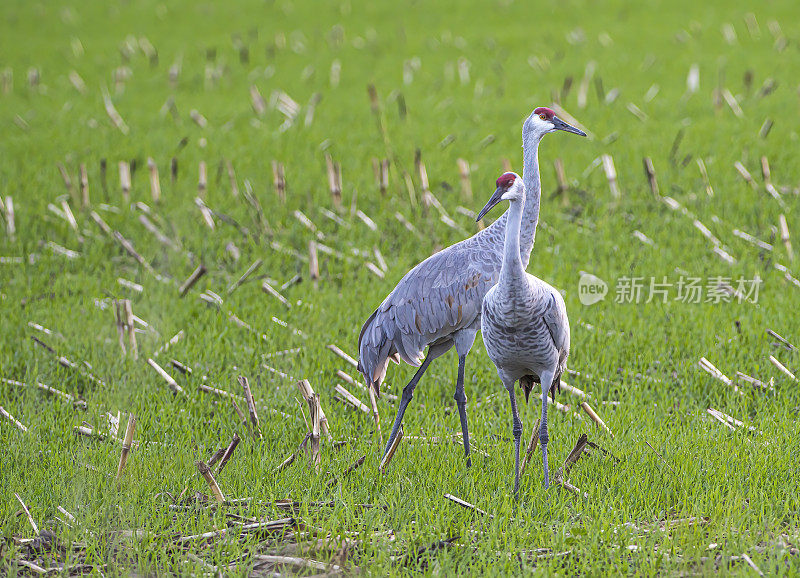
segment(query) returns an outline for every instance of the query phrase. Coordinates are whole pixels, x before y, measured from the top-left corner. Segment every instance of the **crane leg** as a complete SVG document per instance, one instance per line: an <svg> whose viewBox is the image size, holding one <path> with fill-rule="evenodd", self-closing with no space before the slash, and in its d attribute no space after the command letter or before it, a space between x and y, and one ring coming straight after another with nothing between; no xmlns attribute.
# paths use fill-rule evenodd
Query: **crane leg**
<svg viewBox="0 0 800 578"><path fill-rule="evenodd" d="M542 372L541 378L542 394L542 413L539 434L542 451L543 460L544 482L545 489L549 489L549 478L547 452L547 444L549 440L547 425L547 417L548 395L554 376L553 372Z"/></svg>
<svg viewBox="0 0 800 578"><path fill-rule="evenodd" d="M520 444L522 432L522 423L519 417L513 380L510 384L505 384L509 393L512 411L513 421L512 434L513 432L515 447L515 472L514 495L515 502L519 500L519 479L520 457Z"/></svg>
<svg viewBox="0 0 800 578"><path fill-rule="evenodd" d="M431 362L435 357L429 353L412 378L403 390L400 403L388 442L384 451L384 457L388 452L398 433L407 407L413 397L414 389Z"/></svg>
<svg viewBox="0 0 800 578"><path fill-rule="evenodd" d="M470 446L469 436L466 411L466 402L467 400L464 389L464 379L466 355L459 355L458 375L457 379L456 390L454 396L458 408L462 430L463 442L467 464L467 467L471 467Z"/></svg>

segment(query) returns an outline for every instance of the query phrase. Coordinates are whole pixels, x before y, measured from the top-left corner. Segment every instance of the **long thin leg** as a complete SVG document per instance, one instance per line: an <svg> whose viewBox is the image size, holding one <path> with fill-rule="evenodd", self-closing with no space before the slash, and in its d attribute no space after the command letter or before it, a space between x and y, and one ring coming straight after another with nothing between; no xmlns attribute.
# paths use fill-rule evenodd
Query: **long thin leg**
<svg viewBox="0 0 800 578"><path fill-rule="evenodd" d="M467 400L464 389L464 385L465 363L466 355L459 355L458 375L456 389L454 396L459 411L466 461L467 467L471 467L470 446L466 410L466 402Z"/></svg>
<svg viewBox="0 0 800 578"><path fill-rule="evenodd" d="M522 432L522 423L519 417L517 408L516 397L514 389L514 381L510 385L505 385L509 393L512 411L513 421L512 434L513 432L515 447L515 472L514 497L518 502L519 494L519 480L520 458L520 444Z"/></svg>
<svg viewBox="0 0 800 578"><path fill-rule="evenodd" d="M417 384L431 362L435 357L429 353L421 365L412 378L403 390L398 410L389 439L384 452L384 457L392 444L398 432L404 416L407 407L413 396L413 392Z"/></svg>
<svg viewBox="0 0 800 578"><path fill-rule="evenodd" d="M542 393L542 414L539 435L542 449L544 478L544 485L545 489L549 489L549 480L547 452L547 444L549 440L547 425L547 417L548 395L553 379L553 375L544 371L541 377Z"/></svg>

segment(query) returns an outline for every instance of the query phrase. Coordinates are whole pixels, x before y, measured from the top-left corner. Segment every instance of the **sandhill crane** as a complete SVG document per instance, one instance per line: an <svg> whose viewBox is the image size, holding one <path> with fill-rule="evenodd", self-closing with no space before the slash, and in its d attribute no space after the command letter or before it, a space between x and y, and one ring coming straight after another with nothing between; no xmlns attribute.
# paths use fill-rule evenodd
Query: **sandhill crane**
<svg viewBox="0 0 800 578"><path fill-rule="evenodd" d="M507 212L490 226L471 237L433 255L410 270L366 321L359 335L359 369L369 387L374 386L378 394L390 359L399 364L400 360L419 368L404 389L385 452L391 447L417 384L431 362L454 346L458 355L458 374L454 398L458 406L467 466L471 465L464 385L465 360L480 327L481 304L486 293L498 280L501 269ZM584 132L564 122L549 108L539 106L524 120L522 133L523 141L524 179L530 194L530 202L519 205L524 223L519 240L519 255L523 266L527 266L532 248L539 212L540 182L538 159L538 145L545 134L559 130L586 136Z"/></svg>
<svg viewBox="0 0 800 578"><path fill-rule="evenodd" d="M539 435L542 448L545 488L549 487L547 456L547 392L554 394L569 355L570 333L565 303L560 293L550 285L526 272L520 257L520 230L525 202L538 199L538 191L534 191L533 199L526 199L526 191L522 180L516 173L504 173L497 181L497 190L478 216L478 220L503 199L510 202L506 227L502 267L497 284L488 291L482 304L481 329L486 350L509 394L513 417L513 431L515 446L515 475L514 496L518 499L519 485L519 461L522 424L518 414L514 387L517 380L522 384L527 399L535 381L542 384L542 413Z"/></svg>

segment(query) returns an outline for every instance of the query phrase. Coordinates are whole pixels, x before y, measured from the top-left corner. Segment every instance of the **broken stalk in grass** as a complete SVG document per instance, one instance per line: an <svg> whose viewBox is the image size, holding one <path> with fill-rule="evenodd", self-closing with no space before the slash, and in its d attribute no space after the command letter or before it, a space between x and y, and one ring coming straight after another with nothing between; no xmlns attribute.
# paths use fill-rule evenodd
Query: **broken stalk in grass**
<svg viewBox="0 0 800 578"><path fill-rule="evenodd" d="M268 281L264 280L262 284L262 290L266 293L274 297L280 301L287 309L291 309L291 304L283 295L270 285Z"/></svg>
<svg viewBox="0 0 800 578"><path fill-rule="evenodd" d="M156 358L159 354L167 351L171 346L176 344L179 341L185 336L184 330L179 330L172 338L160 347L153 354L153 358Z"/></svg>
<svg viewBox="0 0 800 578"><path fill-rule="evenodd" d="M326 485L329 487L334 485L338 481L343 478L362 465L365 461L367 456L363 455L345 470L339 478L335 477L328 481Z"/></svg>
<svg viewBox="0 0 800 578"><path fill-rule="evenodd" d="M319 468L321 459L320 444L321 418L322 411L318 394L314 393L309 400L310 415L311 421L311 445L312 463L316 472L319 473Z"/></svg>
<svg viewBox="0 0 800 578"><path fill-rule="evenodd" d="M61 176L68 195L71 197L73 196L73 189L72 180L67 169L61 162L57 163L57 167Z"/></svg>
<svg viewBox="0 0 800 578"><path fill-rule="evenodd" d="M756 378L737 370L736 374L739 381L747 383L757 388L759 388L765 391L774 391L774 387L772 384L775 378L771 378L769 385Z"/></svg>
<svg viewBox="0 0 800 578"><path fill-rule="evenodd" d="M474 511L486 517L493 519L495 515L490 514L474 505L453 495L449 493L445 493L444 497L463 507Z"/></svg>
<svg viewBox="0 0 800 578"><path fill-rule="evenodd" d="M211 230L215 230L216 226L213 217L213 213L200 196L194 198L195 204L200 211L204 221Z"/></svg>
<svg viewBox="0 0 800 578"><path fill-rule="evenodd" d="M556 175L556 179L558 184L556 193L561 196L562 206L569 206L568 194L569 186L566 177L563 162L561 158L556 158L554 161L554 168Z"/></svg>
<svg viewBox="0 0 800 578"><path fill-rule="evenodd" d="M231 395L230 398L235 411L239 417L245 429L249 429L249 423L247 418L244 413L240 408L238 404L235 396Z"/></svg>
<svg viewBox="0 0 800 578"><path fill-rule="evenodd" d="M4 209L6 224L7 233L9 238L13 241L15 237L16 230L15 223L15 217L13 200L11 196L6 196ZM0 202L2 199L0 197Z"/></svg>
<svg viewBox="0 0 800 578"><path fill-rule="evenodd" d="M131 179L130 164L126 161L119 161L118 165L119 169L119 173L120 185L123 197L126 203L130 202Z"/></svg>
<svg viewBox="0 0 800 578"><path fill-rule="evenodd" d="M611 435L614 439L614 435L608 427L597 414L589 405L587 402L582 402L581 407L597 425Z"/></svg>
<svg viewBox="0 0 800 578"><path fill-rule="evenodd" d="M225 164L232 196L237 198L239 195L239 191L235 173L234 168L230 160L226 159Z"/></svg>
<svg viewBox="0 0 800 578"><path fill-rule="evenodd" d="M537 446L538 446L539 440L540 419L538 419L532 432L520 469L520 478L524 475L527 465L530 461Z"/></svg>
<svg viewBox="0 0 800 578"><path fill-rule="evenodd" d="M214 468L214 465L218 463L218 462L223 456L225 452L225 448L218 448L212 455L207 464L210 468Z"/></svg>
<svg viewBox="0 0 800 578"><path fill-rule="evenodd" d="M240 438L237 433L234 433L231 442L225 450L216 469L216 473L220 474L232 456L234 452L240 441Z"/></svg>
<svg viewBox="0 0 800 578"><path fill-rule="evenodd" d="M116 109L113 103L106 87L102 87L101 91L106 112L114 125L123 135L127 135L129 132L129 128Z"/></svg>
<svg viewBox="0 0 800 578"><path fill-rule="evenodd" d="M13 493L21 505L33 529L35 534L38 536L40 533L39 529L32 516L27 506L18 493Z"/></svg>
<svg viewBox="0 0 800 578"><path fill-rule="evenodd" d="M381 462L380 461L379 470L381 473L385 473L386 468L387 468L403 437L403 427L401 422L400 427L396 436L392 444L389 448Z"/></svg>
<svg viewBox="0 0 800 578"><path fill-rule="evenodd" d="M707 413L731 429L735 431L738 428L746 427L749 432L761 434L762 433L752 426L746 426L743 422L716 409L712 408L708 408Z"/></svg>
<svg viewBox="0 0 800 578"><path fill-rule="evenodd" d="M754 571L763 578L764 574L760 569L746 553L741 553L741 557L748 565Z"/></svg>
<svg viewBox="0 0 800 578"><path fill-rule="evenodd" d="M675 471L669 464L661 454L657 451L653 447L646 439L645 442L650 449L658 456L671 472L675 475L678 475Z"/></svg>
<svg viewBox="0 0 800 578"><path fill-rule="evenodd" d="M326 153L325 158L329 187L334 206L340 212L342 208L341 191L342 193L341 180L341 167L339 163L333 161L331 155Z"/></svg>
<svg viewBox="0 0 800 578"><path fill-rule="evenodd" d="M172 391L177 394L185 394L183 388L156 362L152 358L148 358L147 362L164 380Z"/></svg>
<svg viewBox="0 0 800 578"><path fill-rule="evenodd" d="M36 382L35 387L45 392L56 396L71 404L76 408L85 410L88 407L84 400L75 398L73 395L66 393L56 388L47 385L40 382ZM0 378L0 382L21 387L27 387L28 384L14 380L4 378Z"/></svg>
<svg viewBox="0 0 800 578"><path fill-rule="evenodd" d="M262 259L256 259L248 268L237 281L228 287L227 292L228 295L232 294L235 290L245 282L253 273L259 269L263 262Z"/></svg>
<svg viewBox="0 0 800 578"><path fill-rule="evenodd" d="M85 241L80 233L78 225L70 206L66 200L61 201L61 207L64 215L68 223L75 234L79 244L81 244ZM10 206L10 213L11 221L13 221L13 202L12 197L7 197L7 205ZM11 222L13 228L13 222L12 223Z"/></svg>
<svg viewBox="0 0 800 578"><path fill-rule="evenodd" d="M581 434L573 449L570 452L564 462L560 470L563 474L564 477L566 477L574 464L578 461L587 445L589 445L587 434Z"/></svg>
<svg viewBox="0 0 800 578"><path fill-rule="evenodd" d="M151 193L151 197L154 203L158 204L160 202L161 194L160 180L157 166L153 158L148 158L147 163L149 174Z"/></svg>
<svg viewBox="0 0 800 578"><path fill-rule="evenodd" d="M131 413L128 420L119 463L116 479L119 479L125 466L132 446L134 433L136 428L136 417Z"/></svg>
<svg viewBox="0 0 800 578"><path fill-rule="evenodd" d="M249 384L248 379L244 376L239 376L238 380L244 391L244 395L248 408L251 424L253 428L254 437L258 439L263 439L263 435L260 429L260 424L255 403Z"/></svg>
<svg viewBox="0 0 800 578"><path fill-rule="evenodd" d="M354 408L360 410L365 413L369 413L370 411L368 407L359 399L340 384L336 384L334 389L340 399Z"/></svg>
<svg viewBox="0 0 800 578"><path fill-rule="evenodd" d="M320 277L318 260L317 245L315 241L311 240L309 243L309 277L314 284L316 289L318 286L318 282Z"/></svg>
<svg viewBox="0 0 800 578"><path fill-rule="evenodd" d="M713 189L711 185L704 160L700 156L696 160L697 165L704 183L705 187L706 194L710 197L714 195Z"/></svg>
<svg viewBox="0 0 800 578"><path fill-rule="evenodd" d="M781 239L784 244L789 261L792 262L794 261L794 256L789 233L787 222L784 214L779 214L779 223L780 229Z"/></svg>
<svg viewBox="0 0 800 578"><path fill-rule="evenodd" d="M767 329L766 332L770 335L776 339L789 349L792 350L796 350L795 346L783 337L771 329Z"/></svg>
<svg viewBox="0 0 800 578"><path fill-rule="evenodd" d="M578 388L566 383L562 380L560 383L560 388L563 389L572 394L583 399L587 399L589 396L584 392Z"/></svg>
<svg viewBox="0 0 800 578"><path fill-rule="evenodd" d="M358 363L357 361L334 344L330 344L325 347L332 352L347 362L354 367L358 368Z"/></svg>
<svg viewBox="0 0 800 578"><path fill-rule="evenodd" d="M309 431L306 435L302 441L299 445L296 451L292 454L283 462L276 468L275 473L278 473L293 463L296 459L299 454L303 449L311 437L311 433Z"/></svg>
<svg viewBox="0 0 800 578"><path fill-rule="evenodd" d="M554 476L554 483L569 491L579 497L583 494L583 497L588 499L588 493L584 492L582 493L580 489L568 481L561 477Z"/></svg>
<svg viewBox="0 0 800 578"><path fill-rule="evenodd" d="M0 405L0 415L1 415L10 421L20 430L23 432L28 432L27 427L17 420L6 410Z"/></svg>
<svg viewBox="0 0 800 578"><path fill-rule="evenodd" d="M200 198L204 198L207 188L207 167L205 161L201 160L198 166L198 194Z"/></svg>
<svg viewBox="0 0 800 578"><path fill-rule="evenodd" d="M128 298L122 301L123 314L124 312L125 327L127 331L130 345L134 360L138 360L138 347L136 339L134 321L131 302Z"/></svg>
<svg viewBox="0 0 800 578"><path fill-rule="evenodd" d="M92 368L88 363L84 362L82 366L74 362L73 362L64 356L59 356L55 350L36 337L35 336L31 336L35 343L57 358L57 361L62 367L76 371L97 385L103 388L108 388L107 384L88 371L83 366Z"/></svg>
<svg viewBox="0 0 800 578"><path fill-rule="evenodd" d="M770 354L769 358L770 362L778 369L793 381L797 381L797 377L776 358Z"/></svg>
<svg viewBox="0 0 800 578"><path fill-rule="evenodd" d="M312 399L315 393L310 383L307 379L302 379L297 382L297 386L304 399L308 404L311 409ZM328 428L328 421L323 410L320 408L320 418L321 430L329 440L333 439Z"/></svg>
<svg viewBox="0 0 800 578"><path fill-rule="evenodd" d="M612 195L616 199L618 199L622 196L617 182L617 173L614 164L613 158L608 154L603 154L601 157L604 170Z"/></svg>
<svg viewBox="0 0 800 578"><path fill-rule="evenodd" d="M184 375L188 376L192 376L192 368L176 359L170 359L170 364Z"/></svg>
<svg viewBox="0 0 800 578"><path fill-rule="evenodd" d="M196 464L198 470L203 477L210 488L219 505L225 503L225 498L208 465L202 461L197 461Z"/></svg>
<svg viewBox="0 0 800 578"><path fill-rule="evenodd" d="M186 294L194 285L207 271L206 267L201 263L190 275L186 280L179 288L179 296L183 298Z"/></svg>
<svg viewBox="0 0 800 578"><path fill-rule="evenodd" d="M651 157L644 157L643 162L645 171L648 181L651 192L656 197L660 196L656 175L653 163Z"/></svg>
<svg viewBox="0 0 800 578"><path fill-rule="evenodd" d="M744 395L735 384L709 361L702 356L698 363L699 366L712 376L727 385L733 387L733 390L741 395Z"/></svg>
<svg viewBox="0 0 800 578"><path fill-rule="evenodd" d="M274 159L271 164L272 165L273 179L273 185L277 196L281 203L285 203L286 197L286 185L284 165Z"/></svg>

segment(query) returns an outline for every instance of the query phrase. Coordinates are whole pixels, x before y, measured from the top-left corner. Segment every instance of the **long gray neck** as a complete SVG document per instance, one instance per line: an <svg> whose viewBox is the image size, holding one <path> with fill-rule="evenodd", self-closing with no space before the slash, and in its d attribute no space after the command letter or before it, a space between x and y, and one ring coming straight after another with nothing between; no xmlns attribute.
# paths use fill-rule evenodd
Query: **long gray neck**
<svg viewBox="0 0 800 578"><path fill-rule="evenodd" d="M523 179L526 189L524 208L522 212L522 224L519 242L520 250L520 256L524 268L527 268L534 243L536 230L539 218L541 187L538 158L538 147L541 137L527 134L523 129Z"/></svg>
<svg viewBox="0 0 800 578"><path fill-rule="evenodd" d="M520 230L523 218L525 199L524 193L521 200L514 200L510 202L505 232L504 253L498 287L503 291L508 291L513 294L517 292L519 284L525 275L525 267L521 258Z"/></svg>

